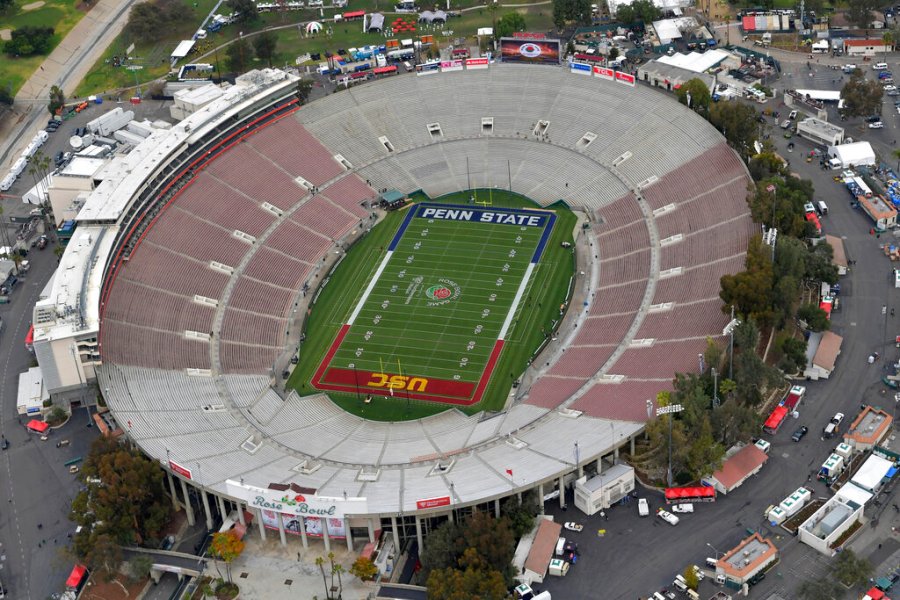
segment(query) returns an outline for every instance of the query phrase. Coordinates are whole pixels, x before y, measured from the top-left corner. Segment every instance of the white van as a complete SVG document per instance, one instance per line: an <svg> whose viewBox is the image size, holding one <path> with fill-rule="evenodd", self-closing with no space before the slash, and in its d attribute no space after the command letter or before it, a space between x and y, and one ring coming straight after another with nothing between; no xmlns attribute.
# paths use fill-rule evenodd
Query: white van
<svg viewBox="0 0 900 600"><path fill-rule="evenodd" d="M566 541L566 538L560 537L556 545L555 552L556 555L559 556L563 555Z"/></svg>
<svg viewBox="0 0 900 600"><path fill-rule="evenodd" d="M708 556L705 560L706 565L710 568L715 569L717 566L717 559L709 557Z"/></svg>
<svg viewBox="0 0 900 600"><path fill-rule="evenodd" d="M638 501L639 516L645 517L649 515L649 504L646 498L640 498Z"/></svg>
<svg viewBox="0 0 900 600"><path fill-rule="evenodd" d="M676 587L680 592L685 592L688 588L686 581L681 574L677 574L673 582L674 587Z"/></svg>
<svg viewBox="0 0 900 600"><path fill-rule="evenodd" d="M877 63L873 65L873 69L879 71L883 71L888 69L888 67L887 63L886 63L880 62L882 63Z"/></svg>
<svg viewBox="0 0 900 600"><path fill-rule="evenodd" d="M834 422L829 422L826 426L823 431L823 438L830 438L834 436L837 430L837 426Z"/></svg>
<svg viewBox="0 0 900 600"><path fill-rule="evenodd" d="M817 210L820 215L820 216L824 216L828 214L828 209L827 204L823 201L819 200L816 205L817 209Z"/></svg>

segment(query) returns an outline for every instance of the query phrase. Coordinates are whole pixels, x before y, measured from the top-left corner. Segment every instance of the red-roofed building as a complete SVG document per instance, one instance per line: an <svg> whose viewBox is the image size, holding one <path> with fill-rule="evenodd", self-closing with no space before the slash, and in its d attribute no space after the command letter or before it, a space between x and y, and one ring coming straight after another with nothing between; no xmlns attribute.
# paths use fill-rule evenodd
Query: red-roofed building
<svg viewBox="0 0 900 600"><path fill-rule="evenodd" d="M745 480L759 471L768 458L767 454L754 445L747 445L724 461L720 469L703 481L715 487L721 494L726 494L740 486Z"/></svg>
<svg viewBox="0 0 900 600"><path fill-rule="evenodd" d="M562 529L561 525L547 519L541 519L532 545L525 562L525 576L530 581L542 582L546 575Z"/></svg>
<svg viewBox="0 0 900 600"><path fill-rule="evenodd" d="M844 41L844 51L847 56L874 56L878 53L881 54L893 51L893 45L884 43L881 39L849 39Z"/></svg>
<svg viewBox="0 0 900 600"><path fill-rule="evenodd" d="M758 533L754 533L743 541L736 547L725 554L721 559L717 560L716 574L725 576L726 580L735 584L742 585L755 575L763 571L770 565L778 560L778 548L769 540L764 538Z"/></svg>

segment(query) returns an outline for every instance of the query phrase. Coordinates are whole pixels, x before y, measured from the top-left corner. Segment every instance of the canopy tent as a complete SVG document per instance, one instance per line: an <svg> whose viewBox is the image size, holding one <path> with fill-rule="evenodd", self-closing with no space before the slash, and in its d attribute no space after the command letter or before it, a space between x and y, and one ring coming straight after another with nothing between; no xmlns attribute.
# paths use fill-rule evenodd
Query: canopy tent
<svg viewBox="0 0 900 600"><path fill-rule="evenodd" d="M49 425L45 422L34 419L27 424L27 428L31 430L38 433L45 433L49 429Z"/></svg>
<svg viewBox="0 0 900 600"><path fill-rule="evenodd" d="M814 100L836 102L840 100L840 91L805 89L795 89L796 92L806 98Z"/></svg>
<svg viewBox="0 0 900 600"><path fill-rule="evenodd" d="M850 482L865 490L874 493L878 488L892 466L892 462L889 460L877 455L871 455L863 464L852 478Z"/></svg>
<svg viewBox="0 0 900 600"><path fill-rule="evenodd" d="M70 589L75 589L79 587L87 571L86 567L83 565L75 565L72 570L66 581L66 587Z"/></svg>
<svg viewBox="0 0 900 600"><path fill-rule="evenodd" d="M447 14L441 10L433 11L424 11L419 14L418 20L421 22L431 23L436 22L446 22L447 18Z"/></svg>
<svg viewBox="0 0 900 600"><path fill-rule="evenodd" d="M665 493L666 501L671 502L686 499L704 499L708 498L715 499L716 495L716 491L714 487L708 486L697 486L695 487L666 488Z"/></svg>
<svg viewBox="0 0 900 600"><path fill-rule="evenodd" d="M874 165L876 162L876 157L871 145L867 142L857 142L828 147L828 155L839 160L843 168L861 165Z"/></svg>
<svg viewBox="0 0 900 600"><path fill-rule="evenodd" d="M317 33L322 30L322 24L315 21L313 21L306 24L305 29L307 34Z"/></svg>
<svg viewBox="0 0 900 600"><path fill-rule="evenodd" d="M773 428L777 428L781 423L786 416L788 412L788 408L784 406L777 406L772 412L767 420L764 425L764 427Z"/></svg>
<svg viewBox="0 0 900 600"><path fill-rule="evenodd" d="M366 15L368 21L368 25L366 27L366 31L371 32L378 31L382 31L384 27L384 23L385 19L383 14L377 13L373 13Z"/></svg>

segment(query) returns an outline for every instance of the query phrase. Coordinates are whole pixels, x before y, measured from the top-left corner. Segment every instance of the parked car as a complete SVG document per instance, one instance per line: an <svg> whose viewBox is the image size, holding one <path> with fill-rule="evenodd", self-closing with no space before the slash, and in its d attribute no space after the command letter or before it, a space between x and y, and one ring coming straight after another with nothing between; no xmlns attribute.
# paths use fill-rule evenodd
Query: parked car
<svg viewBox="0 0 900 600"><path fill-rule="evenodd" d="M657 510L657 515L662 519L671 525L676 526L679 522L679 517L661 508Z"/></svg>
<svg viewBox="0 0 900 600"><path fill-rule="evenodd" d="M879 129L883 128L883 122L879 121L867 124L870 129Z"/></svg>
<svg viewBox="0 0 900 600"><path fill-rule="evenodd" d="M638 500L638 504L639 516L644 517L649 515L649 504L646 498L641 498Z"/></svg>
<svg viewBox="0 0 900 600"><path fill-rule="evenodd" d="M694 513L694 505L690 503L685 503L683 504L677 504L672 506L672 512L677 513Z"/></svg>
<svg viewBox="0 0 900 600"><path fill-rule="evenodd" d="M804 426L801 426L792 434L791 439L795 442L799 442L808 432L808 427Z"/></svg>

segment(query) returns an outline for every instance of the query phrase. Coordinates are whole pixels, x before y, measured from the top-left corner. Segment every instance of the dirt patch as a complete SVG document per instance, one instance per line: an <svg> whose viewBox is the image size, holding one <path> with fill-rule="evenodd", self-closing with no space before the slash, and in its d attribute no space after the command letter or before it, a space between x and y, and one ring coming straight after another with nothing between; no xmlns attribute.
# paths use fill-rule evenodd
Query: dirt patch
<svg viewBox="0 0 900 600"><path fill-rule="evenodd" d="M22 11L30 11L38 9L44 6L45 2L42 0L30 3L22 6Z"/></svg>
<svg viewBox="0 0 900 600"><path fill-rule="evenodd" d="M8 41L12 39L11 34L12 30L10 29L0 29L0 40L4 41Z"/></svg>
<svg viewBox="0 0 900 600"><path fill-rule="evenodd" d="M147 583L147 578L137 582L129 582L123 576L119 578L128 592L123 592L122 586L115 582L103 582L98 578L93 578L80 597L83 600L125 600L135 598L143 589Z"/></svg>

